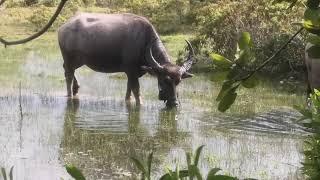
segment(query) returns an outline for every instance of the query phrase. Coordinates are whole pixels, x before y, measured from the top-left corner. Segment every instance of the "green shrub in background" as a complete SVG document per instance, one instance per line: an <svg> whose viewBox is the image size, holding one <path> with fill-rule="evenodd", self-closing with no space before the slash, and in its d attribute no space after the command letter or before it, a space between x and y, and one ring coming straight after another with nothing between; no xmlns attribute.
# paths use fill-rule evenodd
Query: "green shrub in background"
<svg viewBox="0 0 320 180"><path fill-rule="evenodd" d="M230 59L232 59L236 49L235 45L239 37L240 33L245 31L250 33L252 38L255 43L255 51L257 58L257 63L261 62L273 52L285 41L285 37L289 36L299 28L291 25L293 24L291 23L300 22L300 18L303 14L304 8L297 7L293 10L287 10L288 5L283 3L277 4L273 4L273 1L265 0L256 1L254 0L242 0L238 1L224 0L218 0L213 2L208 1L204 1L201 3L196 3L195 11L191 12L190 19L194 19L194 23L197 28L196 38L193 43L196 48L201 50L203 56L207 56L212 50L221 54ZM297 70L301 71L303 55L303 50L304 44L302 40L296 40L296 44L292 45L281 54L277 63L269 65L265 70L268 72L275 72L282 71L287 72L292 70L290 69L277 69L278 63L283 67L289 63L289 58L291 61L291 65Z"/></svg>
<svg viewBox="0 0 320 180"><path fill-rule="evenodd" d="M36 31L40 29L47 24L48 21L51 17L55 10L56 9L52 8L46 6L42 4L39 4L35 9L32 16L30 16L27 20L32 24L35 29L34 30ZM55 31L65 22L76 13L76 12L82 4L78 1L75 1L69 0L66 5L62 12L58 17L53 25L49 30L51 31Z"/></svg>

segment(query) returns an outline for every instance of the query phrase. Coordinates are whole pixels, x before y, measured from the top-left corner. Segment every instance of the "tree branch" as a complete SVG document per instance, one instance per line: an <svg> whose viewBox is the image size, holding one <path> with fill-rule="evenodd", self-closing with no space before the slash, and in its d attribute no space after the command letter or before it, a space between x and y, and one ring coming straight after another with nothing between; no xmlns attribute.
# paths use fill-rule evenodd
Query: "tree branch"
<svg viewBox="0 0 320 180"><path fill-rule="evenodd" d="M7 0L1 0L0 3L0 7L5 1Z"/></svg>
<svg viewBox="0 0 320 180"><path fill-rule="evenodd" d="M11 45L16 45L25 43L37 38L47 31L52 25L62 10L65 4L68 0L61 0L61 1L54 14L46 25L38 32L24 39L15 41L7 41L1 38L0 37L0 42L6 46L4 47ZM6 0L2 0L2 2L4 1Z"/></svg>

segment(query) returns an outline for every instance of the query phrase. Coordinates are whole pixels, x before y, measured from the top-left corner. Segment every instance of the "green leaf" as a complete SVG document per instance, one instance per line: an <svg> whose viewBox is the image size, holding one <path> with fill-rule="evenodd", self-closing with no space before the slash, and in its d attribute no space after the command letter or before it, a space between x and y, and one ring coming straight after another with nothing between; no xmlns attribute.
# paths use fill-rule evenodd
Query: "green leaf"
<svg viewBox="0 0 320 180"><path fill-rule="evenodd" d="M191 167L192 167L191 162L191 153L187 152L186 153L187 165L188 169L189 179L192 180L193 180L194 175L193 175Z"/></svg>
<svg viewBox="0 0 320 180"><path fill-rule="evenodd" d="M229 69L233 63L232 61L218 54L213 53L211 54L210 55L211 59L212 59L214 64L218 66L219 68L224 69Z"/></svg>
<svg viewBox="0 0 320 180"><path fill-rule="evenodd" d="M242 32L242 33L239 39L238 44L239 49L242 50L252 47L252 43L250 35L248 32Z"/></svg>
<svg viewBox="0 0 320 180"><path fill-rule="evenodd" d="M308 55L309 57L314 58L320 58L320 46L316 45L315 46L311 46L308 50L307 48Z"/></svg>
<svg viewBox="0 0 320 180"><path fill-rule="evenodd" d="M198 147L195 154L194 163L195 166L198 166L198 164L201 152L202 152L204 145L203 145L199 147Z"/></svg>
<svg viewBox="0 0 320 180"><path fill-rule="evenodd" d="M183 170L179 171L179 176L181 179L189 176L188 170ZM164 175L158 180L172 180L172 175L171 177L170 173L168 173ZM173 173L172 171L171 173Z"/></svg>
<svg viewBox="0 0 320 180"><path fill-rule="evenodd" d="M319 35L320 33L320 9L315 9L307 8L304 14L304 18L303 27L308 31L311 33Z"/></svg>
<svg viewBox="0 0 320 180"><path fill-rule="evenodd" d="M220 168L214 168L210 170L207 177L207 180L213 179L215 176L217 172L221 170Z"/></svg>
<svg viewBox="0 0 320 180"><path fill-rule="evenodd" d="M75 167L71 165L66 165L66 169L69 175L70 175L76 180L85 180L85 178L81 171Z"/></svg>
<svg viewBox="0 0 320 180"><path fill-rule="evenodd" d="M314 45L320 45L320 37L318 35L314 35L312 34L307 38L307 42L308 42Z"/></svg>
<svg viewBox="0 0 320 180"><path fill-rule="evenodd" d="M146 172L145 168L141 162L137 159L133 157L130 157L133 162L134 162L136 166L143 174L144 177L147 173L147 170Z"/></svg>
<svg viewBox="0 0 320 180"><path fill-rule="evenodd" d="M6 180L7 180L7 175L5 169L6 168L1 168L2 174L3 179Z"/></svg>
<svg viewBox="0 0 320 180"><path fill-rule="evenodd" d="M153 156L153 152L151 152L148 157L148 163L147 161L148 169L148 179L151 179L151 168Z"/></svg>
<svg viewBox="0 0 320 180"><path fill-rule="evenodd" d="M225 95L221 100L219 103L218 108L218 109L220 112L224 112L230 108L233 103L234 103L237 96L237 93L235 92L239 86L236 87L228 91Z"/></svg>
<svg viewBox="0 0 320 180"><path fill-rule="evenodd" d="M258 78L254 75L252 76L248 79L241 82L241 85L245 87L246 88L253 88L257 86L259 82Z"/></svg>
<svg viewBox="0 0 320 180"><path fill-rule="evenodd" d="M189 176L191 180L192 178L190 177L195 177L193 176L197 177L197 180L202 180L203 179L201 175L200 171L198 167L194 165L191 165L189 169L190 169L189 172Z"/></svg>
<svg viewBox="0 0 320 180"><path fill-rule="evenodd" d="M216 99L216 101L221 101L221 100L228 92L229 91L232 89L236 88L242 83L239 81L235 81L237 82L231 81L225 81L223 84L221 89Z"/></svg>

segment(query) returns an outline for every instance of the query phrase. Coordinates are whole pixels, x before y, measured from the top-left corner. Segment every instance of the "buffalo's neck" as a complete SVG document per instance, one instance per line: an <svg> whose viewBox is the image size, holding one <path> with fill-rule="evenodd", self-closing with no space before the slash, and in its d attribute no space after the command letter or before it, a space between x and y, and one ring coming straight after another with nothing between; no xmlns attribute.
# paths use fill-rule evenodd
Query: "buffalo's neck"
<svg viewBox="0 0 320 180"><path fill-rule="evenodd" d="M157 62L161 65L162 65L166 64L171 63L170 58L166 50L164 45L163 44L160 39L158 40L157 40L153 46L153 51L151 51L155 54L153 55Z"/></svg>

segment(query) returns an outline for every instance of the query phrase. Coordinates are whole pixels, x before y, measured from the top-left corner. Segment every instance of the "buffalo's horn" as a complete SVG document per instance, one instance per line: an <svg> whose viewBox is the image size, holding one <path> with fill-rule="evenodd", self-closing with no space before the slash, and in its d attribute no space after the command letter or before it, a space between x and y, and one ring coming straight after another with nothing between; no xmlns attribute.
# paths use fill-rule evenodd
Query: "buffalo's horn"
<svg viewBox="0 0 320 180"><path fill-rule="evenodd" d="M188 71L191 67L193 63L193 58L191 57L195 56L194 50L191 44L188 40L185 40L188 46L189 52L188 58L183 64L180 69L180 74L183 74Z"/></svg>
<svg viewBox="0 0 320 180"><path fill-rule="evenodd" d="M151 60L150 59L151 63L150 61L151 65L150 63L151 67L153 67L157 69L163 69L163 68L155 59L152 54L152 48L149 49Z"/></svg>
<svg viewBox="0 0 320 180"><path fill-rule="evenodd" d="M191 44L188 40L185 40L188 46L189 52L189 59L191 56L195 56L195 53L193 48Z"/></svg>

